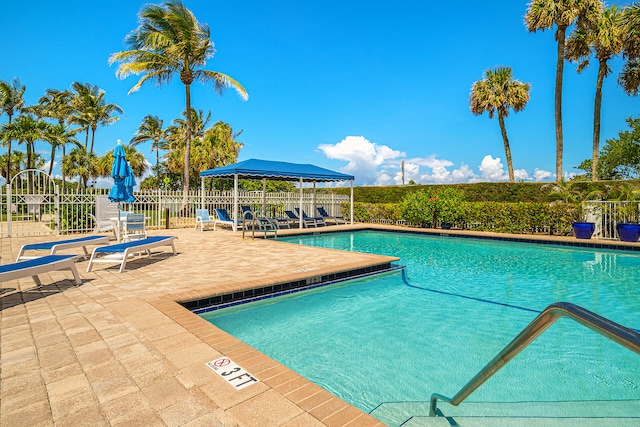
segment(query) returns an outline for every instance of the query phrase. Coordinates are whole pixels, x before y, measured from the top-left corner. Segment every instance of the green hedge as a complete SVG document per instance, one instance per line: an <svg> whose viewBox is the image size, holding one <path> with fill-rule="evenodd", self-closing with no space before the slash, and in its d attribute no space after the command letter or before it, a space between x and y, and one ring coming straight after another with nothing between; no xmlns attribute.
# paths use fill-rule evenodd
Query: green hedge
<svg viewBox="0 0 640 427"><path fill-rule="evenodd" d="M407 194L419 191L433 192L445 187L452 187L459 191L467 202L507 202L511 203L524 202L551 202L557 199L556 195L550 194L549 189L542 188L550 183L505 183L486 182L482 183L445 185L422 185L388 186L381 187L375 186L354 187L354 199L359 202L374 203L401 203ZM586 181L572 182L574 188L587 194L597 190L606 194L610 193L612 187L619 185L623 181L600 181L596 182ZM318 192L323 192L350 195L350 188L339 187L341 188L329 188L317 189Z"/></svg>
<svg viewBox="0 0 640 427"><path fill-rule="evenodd" d="M562 235L571 233L571 225L577 213L575 205L558 203L510 203L488 202L462 202L461 206L463 214L462 218L453 224L454 228L505 233L528 234L558 234ZM354 203L354 221L359 222L374 222L403 223L408 220L402 216L403 208L402 204L396 203L375 204L371 203ZM342 212L349 212L348 204L344 204ZM431 224L412 224L416 226L431 226Z"/></svg>

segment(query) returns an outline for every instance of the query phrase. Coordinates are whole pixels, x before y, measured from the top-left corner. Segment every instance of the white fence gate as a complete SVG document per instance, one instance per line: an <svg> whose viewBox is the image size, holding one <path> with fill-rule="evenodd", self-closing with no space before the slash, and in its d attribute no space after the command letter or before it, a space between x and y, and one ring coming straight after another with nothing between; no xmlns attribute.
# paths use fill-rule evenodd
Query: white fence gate
<svg viewBox="0 0 640 427"><path fill-rule="evenodd" d="M59 206L58 187L54 180L45 172L38 170L24 170L14 176L6 186L6 192L3 196L4 200L2 216L3 220L0 224L0 236L7 236L18 235L22 236L55 234L59 234Z"/></svg>

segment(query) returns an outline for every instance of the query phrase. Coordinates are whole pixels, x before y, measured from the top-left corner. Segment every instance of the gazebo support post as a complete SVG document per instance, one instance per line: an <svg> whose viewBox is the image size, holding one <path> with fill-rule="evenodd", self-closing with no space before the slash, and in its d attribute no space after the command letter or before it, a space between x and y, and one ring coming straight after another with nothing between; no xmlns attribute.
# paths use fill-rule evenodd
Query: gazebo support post
<svg viewBox="0 0 640 427"><path fill-rule="evenodd" d="M299 192L299 229L303 229L303 221L302 217L303 207L303 180L302 176L299 180L300 191Z"/></svg>
<svg viewBox="0 0 640 427"><path fill-rule="evenodd" d="M354 181L350 179L350 224L353 225L354 223L354 186L353 188Z"/></svg>
<svg viewBox="0 0 640 427"><path fill-rule="evenodd" d="M263 201L262 212L264 217L268 217L267 213L266 212L266 178L264 178L262 179L263 185Z"/></svg>
<svg viewBox="0 0 640 427"><path fill-rule="evenodd" d="M234 223L233 232L236 233L237 229L238 221L237 217L238 207L238 174L234 174L234 186L233 207L233 218L232 216Z"/></svg>
<svg viewBox="0 0 640 427"><path fill-rule="evenodd" d="M203 177L201 177L201 182L200 191L201 195L200 199L201 199L200 209L204 209L205 207L205 178Z"/></svg>

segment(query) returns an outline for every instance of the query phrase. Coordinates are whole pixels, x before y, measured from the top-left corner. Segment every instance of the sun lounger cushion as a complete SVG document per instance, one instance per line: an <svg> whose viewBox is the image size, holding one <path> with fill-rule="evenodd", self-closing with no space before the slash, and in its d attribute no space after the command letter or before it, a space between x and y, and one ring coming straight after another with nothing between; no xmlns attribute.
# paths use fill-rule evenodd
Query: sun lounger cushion
<svg viewBox="0 0 640 427"><path fill-rule="evenodd" d="M109 243L109 236L96 236L87 236L79 238L46 242L23 245L20 250L16 260L16 262L25 259L36 258L33 256L27 256L23 255L26 250L49 250L51 255L54 255L57 251L75 247L82 247L85 255L89 255L85 246L92 245L105 245Z"/></svg>
<svg viewBox="0 0 640 427"><path fill-rule="evenodd" d="M76 255L48 255L45 256L8 264L0 265L0 282L11 280L24 277L31 276L38 286L42 285L37 275L43 273L67 269L71 270L74 277L74 283L79 286L82 282L75 266L75 260L79 257Z"/></svg>
<svg viewBox="0 0 640 427"><path fill-rule="evenodd" d="M91 271L93 263L105 262L110 263L120 263L120 272L124 271L127 262L130 255L141 252L146 252L150 255L150 249L161 246L171 246L174 255L176 255L176 251L174 243L176 236L151 236L146 238L112 245L98 247L93 250L87 269L87 273ZM97 255L104 255L104 257L98 259Z"/></svg>

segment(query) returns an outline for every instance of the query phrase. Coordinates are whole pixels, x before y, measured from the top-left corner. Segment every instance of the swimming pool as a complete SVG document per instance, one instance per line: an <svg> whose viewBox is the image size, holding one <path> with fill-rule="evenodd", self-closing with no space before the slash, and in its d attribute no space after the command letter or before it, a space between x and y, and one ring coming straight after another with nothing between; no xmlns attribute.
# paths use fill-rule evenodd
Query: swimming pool
<svg viewBox="0 0 640 427"><path fill-rule="evenodd" d="M392 425L385 412L376 410L390 402L426 402L433 391L452 396L548 305L557 301L567 301L577 304L628 327L640 329L640 255L628 252L492 241L367 231L295 237L281 240L311 245L397 256L406 267L404 271L344 282L313 290L203 314L206 319L352 404ZM622 407L636 407L640 397L640 357L573 322L564 319L559 321L472 395L466 402L610 402Z"/></svg>

